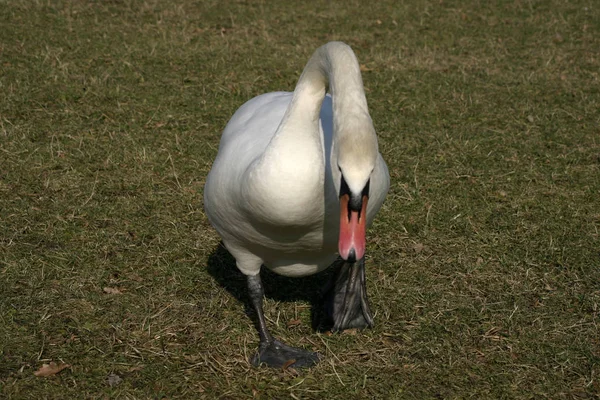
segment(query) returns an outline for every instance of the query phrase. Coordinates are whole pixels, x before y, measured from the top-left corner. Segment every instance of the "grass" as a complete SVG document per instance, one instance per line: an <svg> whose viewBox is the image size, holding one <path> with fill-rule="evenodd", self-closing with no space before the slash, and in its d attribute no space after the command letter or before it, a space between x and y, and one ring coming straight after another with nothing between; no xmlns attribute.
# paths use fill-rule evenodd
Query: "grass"
<svg viewBox="0 0 600 400"><path fill-rule="evenodd" d="M577 399L598 398L600 391L600 245L600 9L593 1L450 1L308 2L115 0L111 1L47 1L1 0L0 13L0 396L6 398L329 398L470 398ZM361 61L369 105L393 182L389 196L369 236L368 284L377 326L372 330L331 336L314 333L310 326L311 299L320 278L292 281L270 276L265 310L275 335L289 343L315 349L327 357L310 371L253 369L247 360L257 346L258 337L244 309L243 282L202 212L202 184L217 150L220 132L233 112L246 100L265 91L291 90L311 52L330 39L349 42ZM32 373L50 360L72 365L54 377L40 378Z"/></svg>

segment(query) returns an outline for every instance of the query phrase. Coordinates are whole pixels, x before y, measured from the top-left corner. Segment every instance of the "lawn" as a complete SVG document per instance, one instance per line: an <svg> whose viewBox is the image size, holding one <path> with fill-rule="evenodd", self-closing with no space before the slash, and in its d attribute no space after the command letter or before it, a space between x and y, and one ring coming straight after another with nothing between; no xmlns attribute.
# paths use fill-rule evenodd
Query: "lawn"
<svg viewBox="0 0 600 400"><path fill-rule="evenodd" d="M104 1L0 0L0 397L12 399L146 398L301 399L443 398L504 399L588 399L600 397L600 6L594 1L523 0L486 2L467 0L265 2L248 0L224 1L108 0ZM266 275L265 313L274 335L292 345L313 349L324 355L322 363L308 370L253 368L248 361L259 341L248 312L243 280L203 213L202 190L225 124L236 109L252 96L271 91L292 89L312 51L332 39L350 43L360 60L369 106L392 182L388 198L368 236L367 277L375 328L332 335L311 329L312 300L324 276L295 280ZM51 362L68 364L60 373L41 378L33 373Z"/></svg>

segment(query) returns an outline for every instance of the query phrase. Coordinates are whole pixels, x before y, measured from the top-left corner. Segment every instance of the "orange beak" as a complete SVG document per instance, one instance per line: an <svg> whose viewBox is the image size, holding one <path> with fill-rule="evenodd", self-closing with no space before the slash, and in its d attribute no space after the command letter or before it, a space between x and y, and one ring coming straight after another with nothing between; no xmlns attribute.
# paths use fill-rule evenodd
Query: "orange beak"
<svg viewBox="0 0 600 400"><path fill-rule="evenodd" d="M362 198L362 206L360 212L349 209L349 203L350 197L347 193L340 197L340 226L338 248L340 256L345 260L350 262L354 262L364 257L366 245L366 214L368 198L365 194Z"/></svg>

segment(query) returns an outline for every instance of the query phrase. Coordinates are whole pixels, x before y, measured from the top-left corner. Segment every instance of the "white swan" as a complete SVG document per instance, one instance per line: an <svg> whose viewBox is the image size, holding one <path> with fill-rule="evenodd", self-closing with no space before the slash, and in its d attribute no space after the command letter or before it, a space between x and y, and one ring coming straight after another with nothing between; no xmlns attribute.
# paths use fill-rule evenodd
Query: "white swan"
<svg viewBox="0 0 600 400"><path fill-rule="evenodd" d="M329 286L327 308L333 323L333 330L371 326L373 322L367 302L364 272L365 232L380 208L389 187L388 169L378 150L377 138L368 110L358 62L350 46L340 42L331 42L316 50L304 69L293 93L279 92L264 94L250 100L237 110L224 130L216 159L207 178L204 193L205 210L210 221L221 236L225 246L234 257L239 270L247 276L250 298L257 312L260 341L259 350L251 362L278 367L293 359L298 367L311 365L319 360L317 354L288 346L274 339L268 331L262 309L263 289L259 273L262 265L283 276L298 277L316 273L330 266L339 254L345 262ZM332 96L326 95L327 86Z"/></svg>

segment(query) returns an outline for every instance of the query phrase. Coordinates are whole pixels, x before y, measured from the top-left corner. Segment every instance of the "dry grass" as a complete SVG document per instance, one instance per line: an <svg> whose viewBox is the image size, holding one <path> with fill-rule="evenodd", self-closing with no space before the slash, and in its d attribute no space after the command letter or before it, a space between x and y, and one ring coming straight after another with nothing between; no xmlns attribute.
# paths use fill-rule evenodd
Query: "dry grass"
<svg viewBox="0 0 600 400"><path fill-rule="evenodd" d="M599 385L600 221L600 57L600 11L594 2L523 1L487 3L442 1L319 2L315 3L130 0L53 2L0 0L0 356L0 394L7 398L560 398L598 398ZM259 341L245 310L244 283L202 212L202 184L217 150L220 132L235 109L252 96L272 90L290 90L313 49L334 38L351 44L361 60L370 108L394 185L370 236L368 281L377 326L373 330L329 336L311 331L311 301L320 277L292 282L269 275L266 313L275 335L291 344L313 348L327 356L319 366L307 371L252 369L247 361ZM33 373L50 360L71 365L54 377L40 378Z"/></svg>

